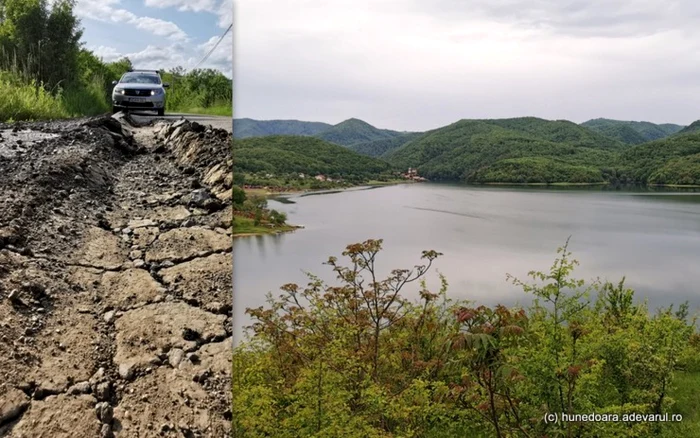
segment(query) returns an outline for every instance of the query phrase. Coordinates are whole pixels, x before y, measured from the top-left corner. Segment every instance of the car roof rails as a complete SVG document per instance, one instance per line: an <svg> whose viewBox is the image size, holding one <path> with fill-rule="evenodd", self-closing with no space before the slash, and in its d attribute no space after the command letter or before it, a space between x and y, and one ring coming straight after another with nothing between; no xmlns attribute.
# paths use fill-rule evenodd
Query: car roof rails
<svg viewBox="0 0 700 438"><path fill-rule="evenodd" d="M128 72L152 72L158 74L162 73L161 72L160 70L142 69L129 69Z"/></svg>

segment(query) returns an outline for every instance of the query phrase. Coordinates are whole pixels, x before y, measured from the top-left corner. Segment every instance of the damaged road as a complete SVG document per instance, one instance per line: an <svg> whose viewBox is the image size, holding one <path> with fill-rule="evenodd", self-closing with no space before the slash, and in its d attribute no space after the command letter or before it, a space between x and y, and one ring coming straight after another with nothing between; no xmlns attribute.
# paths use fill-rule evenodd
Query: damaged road
<svg viewBox="0 0 700 438"><path fill-rule="evenodd" d="M141 125L121 114L80 120L0 126L0 396L0 437L227 437L230 432L230 403L232 270L230 133L184 120Z"/></svg>

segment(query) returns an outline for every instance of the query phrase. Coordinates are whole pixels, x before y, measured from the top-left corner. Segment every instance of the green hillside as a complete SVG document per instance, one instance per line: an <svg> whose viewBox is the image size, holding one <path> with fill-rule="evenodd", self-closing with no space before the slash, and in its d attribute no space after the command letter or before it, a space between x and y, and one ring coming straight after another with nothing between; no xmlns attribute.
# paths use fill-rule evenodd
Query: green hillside
<svg viewBox="0 0 700 438"><path fill-rule="evenodd" d="M600 149L620 149L623 145L618 141L609 138L585 127L566 120L559 120L553 121L532 117L523 117L521 118L482 120L480 121L512 130L528 134L538 138L558 143L565 143L570 145Z"/></svg>
<svg viewBox="0 0 700 438"><path fill-rule="evenodd" d="M625 182L632 182L642 184L683 185L700 185L700 122L698 125L698 129L641 145L632 147L621 154L618 163L620 171L620 178Z"/></svg>
<svg viewBox="0 0 700 438"><path fill-rule="evenodd" d="M649 122L626 121L598 118L580 124L599 133L627 144L641 144L646 142L665 138L682 130L684 126L673 124L656 124Z"/></svg>
<svg viewBox="0 0 700 438"><path fill-rule="evenodd" d="M234 173L237 179L242 175L248 175L247 182L252 182L251 175L256 175L258 179L272 179L281 180L298 179L300 174L305 174L307 178L320 174L353 181L361 181L375 178L389 169L389 165L382 161L356 153L345 148L313 137L295 136L270 136L264 137L244 139L234 143Z"/></svg>
<svg viewBox="0 0 700 438"><path fill-rule="evenodd" d="M321 123L290 121L260 122L241 119L235 121L250 129L236 136L258 133L259 137L236 141L234 154L238 181L245 179L265 185L296 186L299 173L308 175L325 174L334 179L362 182L372 179L387 179L391 170L417 168L420 175L434 181L459 181L475 183L544 184L562 183L585 184L611 183L622 184L700 185L700 120L683 129L678 125L657 125L646 122L628 122L603 119L595 119L580 125L564 120L552 121L531 117L525 118L464 120L424 133L404 133L379 129L358 119L350 119L333 126ZM274 129L297 130L298 136L271 136L263 133L261 126L269 132ZM665 135L660 140L644 141L645 136Z"/></svg>
<svg viewBox="0 0 700 438"><path fill-rule="evenodd" d="M372 141L360 143L349 146L348 148L358 153L369 156L376 157L380 157L423 135L423 133L408 133L406 134L402 134L392 138Z"/></svg>
<svg viewBox="0 0 700 438"><path fill-rule="evenodd" d="M580 183L599 183L605 180L600 168L615 160L621 144L570 122L544 120L532 118L496 120L463 120L443 128L429 132L400 148L386 155L387 161L400 168L417 167L421 175L432 180L458 180L468 182L549 183L565 182Z"/></svg>
<svg viewBox="0 0 700 438"><path fill-rule="evenodd" d="M603 135L630 145L635 145L644 143L649 140L636 130L630 126L625 124L613 124L602 127L592 128Z"/></svg>
<svg viewBox="0 0 700 438"><path fill-rule="evenodd" d="M332 125L320 122L309 122L294 120L269 120L263 121L244 118L240 119L234 119L233 124L233 131L234 137L239 139L274 135L289 135L312 136L331 127Z"/></svg>
<svg viewBox="0 0 700 438"><path fill-rule="evenodd" d="M677 133L679 134L684 134L696 132L700 131L700 120L697 120L690 125L684 128Z"/></svg>
<svg viewBox="0 0 700 438"><path fill-rule="evenodd" d="M350 146L373 141L392 139L392 138L403 135L403 133L389 130L379 129L359 119L352 118L331 127L317 134L315 136L328 142L344 146Z"/></svg>

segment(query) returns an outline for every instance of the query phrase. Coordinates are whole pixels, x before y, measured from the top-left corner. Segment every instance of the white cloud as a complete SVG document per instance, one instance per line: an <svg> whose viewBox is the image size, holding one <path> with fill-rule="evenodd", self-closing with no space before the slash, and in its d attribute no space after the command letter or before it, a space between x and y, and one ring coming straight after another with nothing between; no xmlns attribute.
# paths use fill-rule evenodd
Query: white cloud
<svg viewBox="0 0 700 438"><path fill-rule="evenodd" d="M202 12L200 11L214 12L217 7L217 0L145 0L145 5L150 7L159 8L177 7L181 11L187 11Z"/></svg>
<svg viewBox="0 0 700 438"><path fill-rule="evenodd" d="M111 47L102 46L99 46L91 49L91 51L99 58L103 59L104 62L113 62L123 57L115 48Z"/></svg>
<svg viewBox="0 0 700 438"><path fill-rule="evenodd" d="M233 41L230 32L222 41L200 68L214 68L220 70L229 77L232 77L233 55ZM220 36L213 37L208 41L198 47L198 52L202 54L202 57L211 50L220 38Z"/></svg>
<svg viewBox="0 0 700 438"><path fill-rule="evenodd" d="M125 9L117 8L121 0L79 0L76 6L76 13L79 18L107 22L131 24L137 28L150 32L157 36L162 36L177 41L186 41L188 38L186 33L174 23L156 18L148 17L140 17Z"/></svg>
<svg viewBox="0 0 700 438"><path fill-rule="evenodd" d="M219 17L218 23L219 27L226 28L231 24L232 18L233 0L145 0L145 5L150 7L159 8L167 8L174 7L181 11L207 12L215 14Z"/></svg>
<svg viewBox="0 0 700 438"><path fill-rule="evenodd" d="M195 45L175 23L151 17L140 17L129 11L120 7L120 0L81 0L78 4L78 13L80 17L103 22L128 23L139 29L145 30L155 35L170 39L171 43L159 44L153 41L146 41L149 45L142 49L129 52L117 49L106 44L91 47L95 54L109 62L128 56L136 68L161 68L168 69L179 66L188 70L193 68L212 48L219 39L223 29L204 43ZM232 4L231 0L145 0L148 6L164 8L173 7L191 11L205 11L218 17L220 26L228 19L225 28L230 25ZM217 69L229 77L232 77L232 36L230 32L205 62L199 67Z"/></svg>
<svg viewBox="0 0 700 438"><path fill-rule="evenodd" d="M149 17L139 17L129 22L140 29L150 31L153 35L167 37L176 40L187 40L187 36L185 32L180 29L177 25L171 22Z"/></svg>
<svg viewBox="0 0 700 438"><path fill-rule="evenodd" d="M428 129L464 118L508 117L528 115L581 121L595 117L605 117L690 123L700 102L700 87L696 79L700 74L700 58L690 55L700 50L700 5L692 0L594 0L590 2L555 0L433 0L309 0L290 2L271 0L237 0L236 5L236 107L240 117L269 118L300 118L336 122L354 116L394 129Z"/></svg>
<svg viewBox="0 0 700 438"><path fill-rule="evenodd" d="M106 62L112 62L128 56L135 68L144 69L169 69L180 66L187 70L192 69L206 53L214 46L211 40L193 50L177 43L165 46L155 45L149 45L142 50L135 52L121 52L112 47L103 46L91 47L90 50ZM226 40L223 40L219 47L200 68L213 68L218 70L229 77L232 77L232 68L230 44L226 50Z"/></svg>
<svg viewBox="0 0 700 438"><path fill-rule="evenodd" d="M90 49L98 56L102 56L105 61L110 62L126 57L130 59L135 68L144 69L169 69L177 66L181 66L185 67L193 62L194 58L190 57L181 44L174 44L166 46L149 45L145 48L137 52L126 53L117 51L116 48L101 46Z"/></svg>
<svg viewBox="0 0 700 438"><path fill-rule="evenodd" d="M218 25L222 28L228 28L233 21L233 9L234 7L233 0L222 0L219 7L217 11L219 18Z"/></svg>

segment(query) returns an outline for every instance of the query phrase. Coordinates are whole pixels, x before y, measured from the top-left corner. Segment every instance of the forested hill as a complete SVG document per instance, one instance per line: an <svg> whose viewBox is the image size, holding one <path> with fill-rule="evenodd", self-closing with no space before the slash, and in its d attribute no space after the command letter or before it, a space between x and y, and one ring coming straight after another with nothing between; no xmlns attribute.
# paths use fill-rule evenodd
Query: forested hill
<svg viewBox="0 0 700 438"><path fill-rule="evenodd" d="M563 121L551 121L529 118L493 120L463 120L448 126L427 133L385 156L388 161L399 168L417 167L421 175L434 180L459 180L469 182L538 183L564 182L581 183L594 183L606 181L601 168L615 160L622 144L571 122Z"/></svg>
<svg viewBox="0 0 700 438"><path fill-rule="evenodd" d="M633 182L643 184L672 185L700 185L700 123L695 122L697 128L662 139L629 148L621 154L618 165L621 178L628 182Z"/></svg>
<svg viewBox="0 0 700 438"><path fill-rule="evenodd" d="M320 122L310 122L294 120L267 120L263 121L246 118L234 119L233 124L233 132L234 138L245 138L266 136L273 135L297 135L312 136L331 127L332 125Z"/></svg>
<svg viewBox="0 0 700 438"><path fill-rule="evenodd" d="M319 122L310 122L295 120L269 120L265 121L243 118L234 120L233 124L234 130L234 138L238 139L276 135L313 136L338 145L355 148L367 151L366 155L378 156L390 149L401 145L411 139L410 133L399 132L385 129L379 129L364 121L354 118L349 119L335 125ZM373 142L384 142L375 144L369 145Z"/></svg>
<svg viewBox="0 0 700 438"><path fill-rule="evenodd" d="M698 120L687 126L677 133L680 134L685 134L689 133L700 132L700 120Z"/></svg>
<svg viewBox="0 0 700 438"><path fill-rule="evenodd" d="M267 136L267 137L243 139L235 143L234 162L234 173L251 174L270 174L276 177L283 176L296 178L300 174L305 174L312 177L321 174L336 178L359 180L375 177L379 174L388 170L389 166L386 162L358 154L341 146L329 143L318 138L299 136Z"/></svg>
<svg viewBox="0 0 700 438"><path fill-rule="evenodd" d="M402 146L407 143L420 137L424 133L406 133L391 138L371 141L354 144L348 147L350 149L363 155L375 157L381 157Z"/></svg>
<svg viewBox="0 0 700 438"><path fill-rule="evenodd" d="M646 142L665 138L682 130L684 126L673 124L655 124L650 122L638 121L624 121L599 118L590 120L581 124L581 125L607 136L627 144L641 144Z"/></svg>
<svg viewBox="0 0 700 438"><path fill-rule="evenodd" d="M388 171L404 171L409 167L417 168L420 175L430 180L457 181L476 183L499 183L522 184L545 183L698 185L700 181L700 121L664 138L638 144L626 144L585 126L562 120L553 121L530 117L488 120L464 120L425 133L404 133L379 129L357 119L351 119L310 136L261 137L238 141L235 146L235 157L241 172L255 174L319 173L338 175L345 179L367 179ZM636 131L648 125L638 122L622 122L616 125L619 132L627 132L627 142L639 142L644 135L658 135L658 131ZM668 133L678 129L681 125L654 125Z"/></svg>
<svg viewBox="0 0 700 438"><path fill-rule="evenodd" d="M326 130L316 134L317 137L326 141L343 146L349 146L374 141L391 139L403 135L403 133L389 130L376 128L368 123L358 119L352 118L333 126Z"/></svg>
<svg viewBox="0 0 700 438"><path fill-rule="evenodd" d="M623 146L621 142L566 120L555 120L555 121L532 117L520 117L522 118L498 119L492 119L476 120L478 121L526 134L545 140L560 143L565 143L574 146L588 147L599 149L619 149Z"/></svg>

